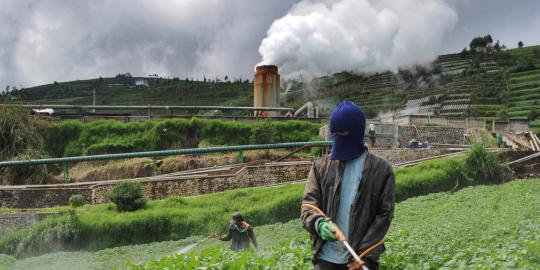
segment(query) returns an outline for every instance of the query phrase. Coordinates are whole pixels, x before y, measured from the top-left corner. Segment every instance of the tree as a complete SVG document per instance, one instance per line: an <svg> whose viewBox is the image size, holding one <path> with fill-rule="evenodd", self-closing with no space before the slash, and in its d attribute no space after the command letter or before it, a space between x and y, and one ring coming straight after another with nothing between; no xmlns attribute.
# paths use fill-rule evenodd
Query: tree
<svg viewBox="0 0 540 270"><path fill-rule="evenodd" d="M487 45L493 43L493 40L490 34L487 35L483 37L484 41L486 44Z"/></svg>
<svg viewBox="0 0 540 270"><path fill-rule="evenodd" d="M518 47L521 48L524 46L524 43L521 41L518 42Z"/></svg>
<svg viewBox="0 0 540 270"><path fill-rule="evenodd" d="M501 50L501 49L500 45L499 40L497 40L494 46L494 48L496 52L500 52Z"/></svg>
<svg viewBox="0 0 540 270"><path fill-rule="evenodd" d="M473 38L470 43L470 48L473 53L477 51L484 51L488 45L492 43L494 41L493 40L490 34L487 35L482 37L480 36Z"/></svg>
<svg viewBox="0 0 540 270"><path fill-rule="evenodd" d="M460 52L460 56L463 58L465 58L467 55L467 49L466 48L462 48L464 49Z"/></svg>

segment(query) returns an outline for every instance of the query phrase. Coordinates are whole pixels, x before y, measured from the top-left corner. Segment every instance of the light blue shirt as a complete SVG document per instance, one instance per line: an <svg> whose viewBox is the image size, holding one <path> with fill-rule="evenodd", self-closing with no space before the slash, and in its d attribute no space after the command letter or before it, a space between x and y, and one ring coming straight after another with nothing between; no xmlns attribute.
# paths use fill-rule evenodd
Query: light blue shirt
<svg viewBox="0 0 540 270"><path fill-rule="evenodd" d="M362 155L354 160L346 161L341 183L340 194L340 201L334 222L342 231L346 238L348 238L349 230L349 220L351 207L356 197L359 185L362 180L362 174L364 167L364 163L367 151L365 151ZM319 254L318 258L332 263L339 264L348 263L349 253L343 245L338 241L333 241L331 242L326 242L323 246Z"/></svg>

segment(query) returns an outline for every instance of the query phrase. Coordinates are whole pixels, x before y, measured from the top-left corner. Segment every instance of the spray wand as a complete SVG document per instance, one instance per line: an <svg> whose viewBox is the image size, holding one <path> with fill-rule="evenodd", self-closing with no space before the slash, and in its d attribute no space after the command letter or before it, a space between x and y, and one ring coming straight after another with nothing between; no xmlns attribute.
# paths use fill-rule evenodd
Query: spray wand
<svg viewBox="0 0 540 270"><path fill-rule="evenodd" d="M331 219L325 215L325 213L317 207L313 205L309 204L302 204L301 207L309 208L316 211L323 216L328 223L334 224L336 229L335 233L334 233L338 241L342 242L343 244L354 259L356 261L361 265L363 270L369 270L363 263L362 258L374 249L379 246L384 242L384 239L378 242L371 246L359 255L353 249L348 242L343 233L335 223L333 223Z"/></svg>

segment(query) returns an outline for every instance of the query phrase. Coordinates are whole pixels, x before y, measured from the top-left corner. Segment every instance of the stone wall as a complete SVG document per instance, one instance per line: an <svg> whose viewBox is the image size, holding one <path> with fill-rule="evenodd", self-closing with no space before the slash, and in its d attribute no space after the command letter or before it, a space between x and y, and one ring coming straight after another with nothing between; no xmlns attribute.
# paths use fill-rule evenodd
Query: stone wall
<svg viewBox="0 0 540 270"><path fill-rule="evenodd" d="M17 208L21 209L34 208L45 208L57 205L67 204L70 196L74 194L81 194L87 201L91 201L91 196L92 192L90 188L85 187L79 188L53 187L49 188L35 188L31 187L23 188L13 188L5 187L0 189L0 208Z"/></svg>
<svg viewBox="0 0 540 270"><path fill-rule="evenodd" d="M185 196L198 195L222 191L230 189L276 184L306 179L311 165L311 161L296 162L272 163L261 165L244 167L233 174L226 174L213 176L189 175L163 179L142 178L136 181L141 181L144 197L148 199L162 199L172 195ZM36 208L42 208L68 204L69 197L74 194L80 194L89 202L94 204L107 202L107 193L118 181L104 181L100 182L68 184L64 185L45 185L37 187L0 187L0 207L9 208L21 208L25 209Z"/></svg>
<svg viewBox="0 0 540 270"><path fill-rule="evenodd" d="M392 165L396 165L402 163L416 160L431 157L446 154L449 152L442 149L428 149L424 148L418 149L411 149L403 148L401 149L377 149L369 150L374 154L389 161Z"/></svg>
<svg viewBox="0 0 540 270"><path fill-rule="evenodd" d="M21 229L27 227L44 219L45 217L51 214L39 213L30 213L28 214L14 214L0 215L0 236L2 236L6 231L16 229Z"/></svg>
<svg viewBox="0 0 540 270"><path fill-rule="evenodd" d="M399 147L407 147L411 139L415 139L431 143L450 144L466 144L465 137L467 129L463 128L441 127L425 127L403 126L399 126L398 131L399 137Z"/></svg>
<svg viewBox="0 0 540 270"><path fill-rule="evenodd" d="M163 199L170 196L192 196L224 191L233 189L278 184L305 179L309 172L311 166L311 162L303 162L287 165L279 164L269 164L258 166L248 166L243 168L234 174L213 176L191 176L181 177L170 180L144 180L140 181L142 186L144 197L152 200L159 199ZM116 184L112 182L113 183L101 184L92 187L93 192L91 202L94 204L107 202L107 192Z"/></svg>

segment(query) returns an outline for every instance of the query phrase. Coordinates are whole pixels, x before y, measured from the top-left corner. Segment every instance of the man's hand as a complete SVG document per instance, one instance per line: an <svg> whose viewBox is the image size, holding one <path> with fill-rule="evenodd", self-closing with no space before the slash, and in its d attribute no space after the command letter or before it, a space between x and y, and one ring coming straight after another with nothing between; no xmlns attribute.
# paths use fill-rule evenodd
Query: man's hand
<svg viewBox="0 0 540 270"><path fill-rule="evenodd" d="M362 270L362 265L364 265L364 262L363 261L359 262L355 260L353 260L353 261L347 264L348 270Z"/></svg>
<svg viewBox="0 0 540 270"><path fill-rule="evenodd" d="M328 241L336 241L337 239L335 235L335 233L337 229L336 225L333 223L325 221L327 220L322 219L318 224L319 234L323 240Z"/></svg>

